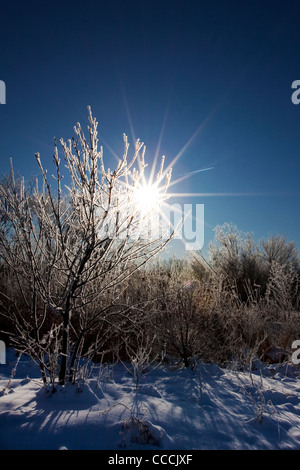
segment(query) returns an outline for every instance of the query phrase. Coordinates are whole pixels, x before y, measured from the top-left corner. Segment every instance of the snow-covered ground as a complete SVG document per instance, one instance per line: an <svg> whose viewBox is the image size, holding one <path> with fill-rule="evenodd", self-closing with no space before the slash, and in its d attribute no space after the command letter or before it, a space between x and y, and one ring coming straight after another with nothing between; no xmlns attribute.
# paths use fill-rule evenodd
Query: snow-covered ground
<svg viewBox="0 0 300 470"><path fill-rule="evenodd" d="M221 369L216 365L203 365L195 371L164 364L143 376L136 393L134 379L121 364L110 367L95 367L91 375L81 387L69 385L57 389L53 395L42 386L38 370L26 356L22 358L9 388L7 386L11 372L16 362L15 351L8 350L6 365L0 365L0 449L68 449L72 450L87 449L109 450L128 449L170 450L217 449L300 449L300 369L296 366L263 366L262 373L258 370L252 373Z"/></svg>

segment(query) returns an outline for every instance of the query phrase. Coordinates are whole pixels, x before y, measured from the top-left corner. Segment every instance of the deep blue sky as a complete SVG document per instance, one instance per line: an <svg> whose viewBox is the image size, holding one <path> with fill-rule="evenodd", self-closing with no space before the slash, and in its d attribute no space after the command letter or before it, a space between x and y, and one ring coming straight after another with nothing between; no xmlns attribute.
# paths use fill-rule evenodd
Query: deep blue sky
<svg viewBox="0 0 300 470"><path fill-rule="evenodd" d="M29 178L38 172L34 154L39 151L46 167L51 167L54 136L68 139L74 135L73 126L79 120L84 128L87 123L87 105L91 105L98 124L108 162L112 158L106 143L120 156L123 149L122 133L126 132L132 145L135 137L146 143L146 160L151 165L161 135L160 155L165 154L167 163L182 152L173 169L173 181L186 173L211 166L213 170L194 174L171 189L178 192L227 193L238 195L185 198L184 202L205 204L205 251L216 225L231 221L242 230L253 232L256 239L280 233L300 247L299 221L300 123L300 107L291 103L292 82L300 78L299 1L230 1L109 0L105 1L39 2L9 2L1 8L0 53L0 79L6 82L6 105L0 105L0 174L9 172L9 158L13 156L14 168Z"/></svg>

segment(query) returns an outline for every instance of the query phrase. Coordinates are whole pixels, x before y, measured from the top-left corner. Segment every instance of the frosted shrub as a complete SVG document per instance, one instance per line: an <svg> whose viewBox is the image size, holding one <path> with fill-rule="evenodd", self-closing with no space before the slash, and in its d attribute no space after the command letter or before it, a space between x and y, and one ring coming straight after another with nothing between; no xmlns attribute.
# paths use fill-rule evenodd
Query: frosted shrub
<svg viewBox="0 0 300 470"><path fill-rule="evenodd" d="M122 430L121 434L123 435L121 447L125 447L129 444L145 444L153 446L160 446L164 433L164 431L154 426L151 422L147 420L141 419L135 416L132 416L126 420L122 424Z"/></svg>
<svg viewBox="0 0 300 470"><path fill-rule="evenodd" d="M266 298L269 303L273 303L273 305L284 310L291 310L295 306L297 306L297 297L299 296L297 283L297 274L291 266L287 265L282 265L275 261L271 263L270 272L267 288L266 294Z"/></svg>
<svg viewBox="0 0 300 470"><path fill-rule="evenodd" d="M137 139L132 157L128 155L129 143L124 134L124 152L114 170L105 169L103 151L98 142L98 124L89 107L88 138L78 122L74 129L77 138L68 141L60 140L64 161L62 165L56 140L54 147L54 175L49 177L39 154L35 154L41 176L35 187L28 190L23 179L16 181L12 167L10 185L0 184L0 210L1 214L0 255L9 270L9 276L14 279L14 288L1 289L0 296L3 315L13 323L14 333L10 336L16 348L28 354L40 364L44 381L58 369L58 380L62 385L67 380L75 381L78 362L83 354L95 354L104 344L97 330L108 333L120 328L115 319L121 319L129 313L128 306L118 302L124 290L124 282L161 250L172 237L173 232L166 237L162 234L148 241L143 230L155 208L145 211L137 206L135 193L137 185L143 182L145 165L145 146ZM161 201L165 197L171 174L163 172L163 158L155 183L160 186ZM65 175L68 186L61 185ZM94 348L86 341L94 341Z"/></svg>
<svg viewBox="0 0 300 470"><path fill-rule="evenodd" d="M143 329L131 334L130 337L124 339L123 343L125 347L127 363L122 361L127 371L133 375L135 383L135 389L137 392L140 381L143 376L149 373L157 367L163 359L163 354L158 354L156 347L157 338L155 333L147 331L147 325L145 324Z"/></svg>

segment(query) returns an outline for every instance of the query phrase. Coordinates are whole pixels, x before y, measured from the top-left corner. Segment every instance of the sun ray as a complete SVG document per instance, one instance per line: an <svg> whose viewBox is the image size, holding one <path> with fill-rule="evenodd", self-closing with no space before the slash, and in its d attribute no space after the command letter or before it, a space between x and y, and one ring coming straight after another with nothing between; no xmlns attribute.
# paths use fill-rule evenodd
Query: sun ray
<svg viewBox="0 0 300 470"><path fill-rule="evenodd" d="M219 104L217 104L211 111L205 119L201 123L195 131L183 146L181 149L173 159L165 170L166 174L169 170L169 169L173 167L174 165L182 155L192 143L196 138L200 132L204 129L216 113L217 109L219 108Z"/></svg>
<svg viewBox="0 0 300 470"><path fill-rule="evenodd" d="M153 182L154 175L159 154L162 140L169 111L170 103L170 95L169 97L163 119L159 137L158 142L156 149L152 166L149 178L150 184Z"/></svg>
<svg viewBox="0 0 300 470"><path fill-rule="evenodd" d="M102 140L105 145L114 157L118 163L119 163L121 159L120 158L118 155L112 148L105 139L104 140L102 136Z"/></svg>
<svg viewBox="0 0 300 470"><path fill-rule="evenodd" d="M206 168L197 170L183 174L182 176L177 178L177 179L170 183L169 187L174 186L174 185L179 183L188 178L194 174L196 174L202 172L208 171L214 169L214 167L208 167L210 168Z"/></svg>
<svg viewBox="0 0 300 470"><path fill-rule="evenodd" d="M128 103L124 86L123 81L119 70L119 78L122 96L124 103L126 113L130 129L132 138L135 143L136 141L136 139L134 129L130 112Z"/></svg>
<svg viewBox="0 0 300 470"><path fill-rule="evenodd" d="M177 192L179 193L168 193L169 197L244 197L242 196L249 197L274 196L283 196L294 195L294 193L290 192L235 192L223 192L217 193L219 192L195 193L181 193Z"/></svg>

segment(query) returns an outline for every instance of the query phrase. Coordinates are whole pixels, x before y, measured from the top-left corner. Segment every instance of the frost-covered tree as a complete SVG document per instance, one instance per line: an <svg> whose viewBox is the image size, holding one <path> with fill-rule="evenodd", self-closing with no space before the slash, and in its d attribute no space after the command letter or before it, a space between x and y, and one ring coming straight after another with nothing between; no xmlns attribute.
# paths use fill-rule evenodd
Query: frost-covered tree
<svg viewBox="0 0 300 470"><path fill-rule="evenodd" d="M282 236L272 236L257 243L256 244L251 234L244 233L232 224L226 223L215 228L215 239L210 243L209 264L215 273L226 276L229 284L237 290L243 300L248 300L249 294L258 289L261 294L265 294L274 263L283 268L283 271L290 271L299 272L299 263L298 252L293 242L289 242ZM202 259L197 258L198 266ZM202 269L207 265L201 264Z"/></svg>
<svg viewBox="0 0 300 470"><path fill-rule="evenodd" d="M128 306L119 301L122 295L124 281L160 251L173 236L173 231L148 238L143 229L153 217L153 213L165 197L171 174L163 170L163 158L155 184L159 189L157 204L143 209L137 204L136 189L143 184L145 165L145 145L138 140L131 158L128 157L129 143L124 134L124 152L114 170L105 169L103 151L98 142L98 124L89 107L89 138L86 137L79 123L74 128L76 137L68 141L60 140L64 161L62 166L56 139L54 143L54 175L49 177L38 153L36 157L41 176L32 190L28 192L23 180L16 182L12 168L10 184L0 184L1 229L0 234L0 255L7 269L7 282L1 292L2 314L12 321L14 330L12 337L16 348L29 354L40 365L44 381L49 377L58 377L60 383L75 379L76 364L87 347L84 340L93 338L94 350L89 343L89 351L95 351L103 339L99 332L105 323L106 329L118 328L114 318L120 319L129 312ZM61 182L65 176L67 186Z"/></svg>
<svg viewBox="0 0 300 470"><path fill-rule="evenodd" d="M298 251L293 241L288 241L282 236L277 235L261 241L261 251L262 257L266 262L271 269L272 264L276 263L281 266L285 266L287 270L294 269L296 270L299 269L299 264Z"/></svg>
<svg viewBox="0 0 300 470"><path fill-rule="evenodd" d="M215 227L215 238L210 245L210 257L209 261L215 272L226 277L229 285L238 291L243 299L247 299L249 286L254 287L261 284L266 276L261 262L258 248L250 234L244 233L233 224L225 223L224 225Z"/></svg>

